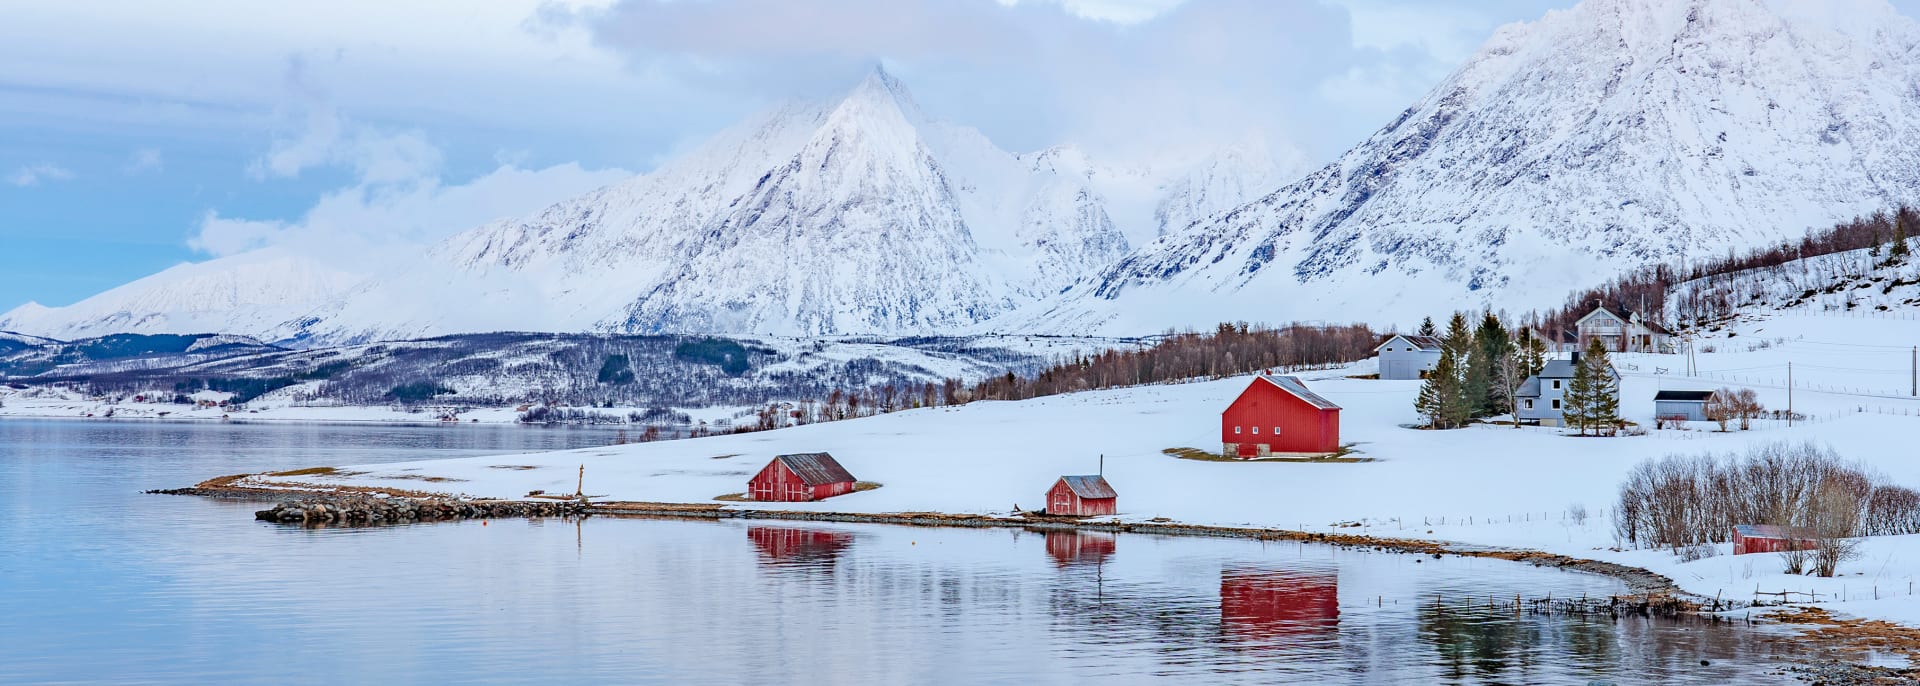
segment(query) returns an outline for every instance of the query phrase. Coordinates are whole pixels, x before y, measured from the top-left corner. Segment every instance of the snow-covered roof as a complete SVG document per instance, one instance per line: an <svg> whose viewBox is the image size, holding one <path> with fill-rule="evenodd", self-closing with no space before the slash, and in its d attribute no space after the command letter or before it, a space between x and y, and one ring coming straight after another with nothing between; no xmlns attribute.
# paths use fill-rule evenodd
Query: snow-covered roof
<svg viewBox="0 0 1920 686"><path fill-rule="evenodd" d="M188 396L191 400L198 401L223 402L227 401L234 397L234 393L213 390L209 389L205 389L194 393Z"/></svg>
<svg viewBox="0 0 1920 686"><path fill-rule="evenodd" d="M1060 478L1076 496L1085 499L1099 499L1116 498L1117 494L1103 476L1097 475L1068 475Z"/></svg>
<svg viewBox="0 0 1920 686"><path fill-rule="evenodd" d="M789 454L776 456L775 460L781 462L808 486L855 481L855 478L828 453L811 453Z"/></svg>
<svg viewBox="0 0 1920 686"><path fill-rule="evenodd" d="M1269 382L1319 409L1340 410L1340 406L1309 390L1299 378L1294 376L1281 376L1262 374L1260 378Z"/></svg>
<svg viewBox="0 0 1920 686"><path fill-rule="evenodd" d="M1438 351L1443 348L1439 337L1429 336L1395 334L1385 339L1373 349L1377 352L1381 348L1396 339L1406 341L1422 351Z"/></svg>
<svg viewBox="0 0 1920 686"><path fill-rule="evenodd" d="M1735 525L1735 530L1743 538L1765 538L1776 539L1799 538L1805 539L1812 537L1812 532L1803 528L1773 525L1756 524L1752 525Z"/></svg>

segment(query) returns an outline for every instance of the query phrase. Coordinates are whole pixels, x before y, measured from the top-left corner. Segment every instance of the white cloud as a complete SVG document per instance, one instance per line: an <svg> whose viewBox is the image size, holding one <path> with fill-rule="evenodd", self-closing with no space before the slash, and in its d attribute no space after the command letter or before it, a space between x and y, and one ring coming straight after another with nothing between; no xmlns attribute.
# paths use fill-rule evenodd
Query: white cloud
<svg viewBox="0 0 1920 686"><path fill-rule="evenodd" d="M141 148L133 152L122 167L122 172L128 175L134 175L153 172L158 172L164 170L164 159L163 154L158 148Z"/></svg>
<svg viewBox="0 0 1920 686"><path fill-rule="evenodd" d="M339 265L365 261L380 253L409 253L418 246L499 218L527 215L553 203L627 177L632 173L622 170L589 170L572 163L532 170L508 164L464 183L448 184L429 177L402 183L361 183L326 193L296 221L239 219L208 211L188 245L194 249L217 257L269 246L288 247Z"/></svg>
<svg viewBox="0 0 1920 686"><path fill-rule="evenodd" d="M70 180L75 177L74 173L63 167L48 163L40 163L21 167L6 177L7 183L19 187L26 187L38 185L44 181L59 181Z"/></svg>

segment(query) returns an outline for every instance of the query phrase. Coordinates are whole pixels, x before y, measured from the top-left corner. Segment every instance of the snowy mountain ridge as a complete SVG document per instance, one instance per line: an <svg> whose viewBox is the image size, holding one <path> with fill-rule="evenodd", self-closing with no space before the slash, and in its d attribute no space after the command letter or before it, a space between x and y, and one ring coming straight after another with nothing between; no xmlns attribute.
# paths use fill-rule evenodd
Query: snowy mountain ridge
<svg viewBox="0 0 1920 686"><path fill-rule="evenodd" d="M0 327L70 339L113 332L230 332L313 345L489 331L823 335L916 335L966 331L997 315L1055 294L1166 230L1149 207L1156 203L1179 220L1233 205L1283 171L1271 155L1237 146L1188 163L1122 170L1103 165L1069 144L1021 155L1002 151L978 131L926 115L900 81L878 68L840 100L785 102L724 131L657 169L555 204L523 217L494 221L434 244L407 267L365 275L329 272L284 253L239 255L182 266L61 309L28 305L0 316ZM1111 196L1123 196L1120 222L1110 214ZM259 265L276 261L284 278ZM1259 181L1223 178L1242 173Z"/></svg>
<svg viewBox="0 0 1920 686"><path fill-rule="evenodd" d="M1404 321L1470 306L1522 309L1554 305L1570 291L1635 266L1772 242L1850 216L1920 198L1920 30L1882 1L1831 3L1798 0L1590 0L1533 22L1502 27L1465 65L1380 131L1327 166L1270 194L1143 246L1067 297L1021 312L1004 329L1134 331L1239 319L1352 319L1361 310L1374 320Z"/></svg>

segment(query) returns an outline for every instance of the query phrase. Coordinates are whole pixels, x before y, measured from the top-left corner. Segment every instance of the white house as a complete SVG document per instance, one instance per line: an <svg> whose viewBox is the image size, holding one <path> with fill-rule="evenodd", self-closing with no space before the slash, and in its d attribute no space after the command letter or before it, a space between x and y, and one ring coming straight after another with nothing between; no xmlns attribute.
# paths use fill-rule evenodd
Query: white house
<svg viewBox="0 0 1920 686"><path fill-rule="evenodd" d="M1575 322L1581 350L1591 340L1600 339L1609 351L1620 352L1672 352L1671 333L1655 322L1641 318L1638 313L1629 312L1597 302L1595 309Z"/></svg>
<svg viewBox="0 0 1920 686"><path fill-rule="evenodd" d="M1540 373L1529 378L1521 385L1516 393L1520 420L1537 422L1540 426L1564 426L1564 399L1581 359L1581 353L1573 352L1570 359L1548 360ZM1610 365L1606 371L1617 381L1620 375ZM1618 401L1618 384L1613 388Z"/></svg>
<svg viewBox="0 0 1920 686"><path fill-rule="evenodd" d="M1376 348L1379 378L1385 380L1418 380L1436 366L1441 356L1442 345L1438 337L1396 334L1389 337Z"/></svg>

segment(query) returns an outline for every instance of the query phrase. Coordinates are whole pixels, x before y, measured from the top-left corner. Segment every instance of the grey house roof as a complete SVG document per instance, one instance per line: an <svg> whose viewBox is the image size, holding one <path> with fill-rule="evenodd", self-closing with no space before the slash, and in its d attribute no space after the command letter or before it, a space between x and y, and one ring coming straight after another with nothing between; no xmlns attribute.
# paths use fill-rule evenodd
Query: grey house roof
<svg viewBox="0 0 1920 686"><path fill-rule="evenodd" d="M789 454L776 456L775 460L782 463L805 483L810 487L824 484L855 481L855 478L828 453L811 453Z"/></svg>
<svg viewBox="0 0 1920 686"><path fill-rule="evenodd" d="M1071 475L1060 477L1075 495L1084 499L1099 499L1116 498L1117 494L1103 476L1095 475Z"/></svg>
<svg viewBox="0 0 1920 686"><path fill-rule="evenodd" d="M1654 400L1659 401L1696 401L1703 402L1708 400L1714 395L1714 391L1668 390L1663 390L1656 393Z"/></svg>
<svg viewBox="0 0 1920 686"><path fill-rule="evenodd" d="M1539 397L1541 392L1542 379L1573 379L1576 368L1573 360L1561 359L1547 361L1539 374L1527 378L1517 389L1515 394L1519 397ZM1611 377L1618 379L1619 375L1618 371L1609 365L1608 370Z"/></svg>
<svg viewBox="0 0 1920 686"><path fill-rule="evenodd" d="M1400 334L1396 334L1388 337L1375 347L1375 351L1396 339L1404 340L1423 351L1439 351L1443 348L1439 337Z"/></svg>
<svg viewBox="0 0 1920 686"><path fill-rule="evenodd" d="M1293 376L1278 376L1264 374L1260 377L1319 409L1340 410L1340 406L1309 390L1301 380Z"/></svg>

